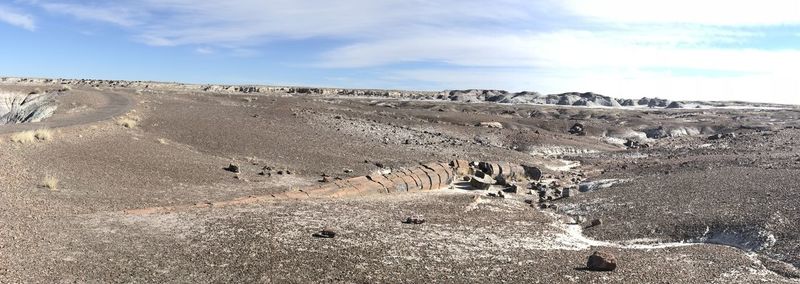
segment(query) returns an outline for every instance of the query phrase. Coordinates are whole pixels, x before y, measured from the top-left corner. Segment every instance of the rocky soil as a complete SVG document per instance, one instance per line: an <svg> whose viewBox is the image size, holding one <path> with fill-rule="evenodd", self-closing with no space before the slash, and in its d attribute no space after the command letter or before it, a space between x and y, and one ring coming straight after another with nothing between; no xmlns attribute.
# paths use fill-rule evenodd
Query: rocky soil
<svg viewBox="0 0 800 284"><path fill-rule="evenodd" d="M630 102L594 94L541 95L486 91L413 92L282 87L184 85L175 83L5 78L0 81L0 92L30 94L38 89L58 91L45 105L57 108L39 122L0 125L0 269L0 283L261 282L296 283L320 282L415 283L421 282L680 283L797 283L800 276L800 211L794 177L800 169L800 112L796 107L756 105L748 108L724 108L721 103L681 103L685 108L670 108L676 103L652 99ZM52 139L27 143L12 142L9 137L16 132L45 128L52 132ZM406 185L419 182L420 189L383 191L383 177ZM433 176L450 176L451 171L432 167L453 162L452 183L434 188ZM379 189L347 194L358 180ZM312 196L309 190L323 188L335 193ZM47 188L43 180L56 177L58 186ZM430 177L430 183L412 177Z"/></svg>

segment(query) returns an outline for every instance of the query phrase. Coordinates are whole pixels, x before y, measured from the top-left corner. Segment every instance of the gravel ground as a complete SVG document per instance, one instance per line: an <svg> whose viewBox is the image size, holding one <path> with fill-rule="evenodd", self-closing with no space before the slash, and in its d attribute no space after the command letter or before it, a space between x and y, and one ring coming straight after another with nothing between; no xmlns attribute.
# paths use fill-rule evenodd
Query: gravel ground
<svg viewBox="0 0 800 284"><path fill-rule="evenodd" d="M396 282L705 283L797 282L799 209L794 177L800 169L797 153L797 110L626 110L334 97L281 94L236 95L167 90L103 89L77 86L60 99L59 111L44 124L53 131L53 139L26 144L9 142L8 133L44 125L0 126L0 276L0 283L265 282L292 283L325 282L392 283ZM193 209L164 214L131 215L125 210L161 206L202 204L256 195L267 195L317 185L323 174L335 178L345 178L436 161L446 162L455 159L510 162L541 167L547 176L568 179L582 173L588 180L619 179L625 182L554 202L558 210L536 210L523 201L535 198L523 192L503 198L489 198L485 192L450 189L441 191L335 199L284 200L208 209ZM586 259L596 249L616 255L619 266L614 272L585 271ZM642 140L649 148L625 150L623 134L652 132L659 128L676 136ZM568 225L576 216L602 220L602 226ZM334 239L313 238L312 234L329 225L338 233ZM408 225L399 221L410 215L424 215L425 225ZM56 191L41 186L45 176L60 179ZM586 127L584 136L569 134L567 130L578 121ZM708 141L708 135L733 131L735 137ZM238 175L223 169L233 162L243 170ZM504 128L476 127L481 122L499 122ZM133 127L120 126L120 117L136 121Z"/></svg>

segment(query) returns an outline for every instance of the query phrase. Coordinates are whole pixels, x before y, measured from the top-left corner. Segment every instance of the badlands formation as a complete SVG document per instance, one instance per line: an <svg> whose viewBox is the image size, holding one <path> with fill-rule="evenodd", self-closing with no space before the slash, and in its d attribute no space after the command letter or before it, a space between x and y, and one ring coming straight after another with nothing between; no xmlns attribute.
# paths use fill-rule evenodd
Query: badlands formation
<svg viewBox="0 0 800 284"><path fill-rule="evenodd" d="M724 102L679 102L654 98L618 99L592 93L539 94L484 90L429 92L257 86L188 85L175 83L50 79L0 78L0 260L0 283L232 283L345 283L514 282L571 283L798 283L800 275L800 192L796 189L800 166L800 109L794 106Z"/></svg>

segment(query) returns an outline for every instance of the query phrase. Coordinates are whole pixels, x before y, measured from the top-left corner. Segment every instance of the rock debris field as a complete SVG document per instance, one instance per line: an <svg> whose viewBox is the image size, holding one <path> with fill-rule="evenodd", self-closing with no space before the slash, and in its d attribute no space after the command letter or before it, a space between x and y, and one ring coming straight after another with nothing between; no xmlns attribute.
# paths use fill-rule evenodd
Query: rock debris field
<svg viewBox="0 0 800 284"><path fill-rule="evenodd" d="M174 83L57 79L0 78L0 283L466 283L799 283L800 275L800 196L796 178L800 173L800 110L797 106L735 102L672 101L656 98L622 99L591 93L546 94L492 90L456 90L425 92L262 86L189 85Z"/></svg>

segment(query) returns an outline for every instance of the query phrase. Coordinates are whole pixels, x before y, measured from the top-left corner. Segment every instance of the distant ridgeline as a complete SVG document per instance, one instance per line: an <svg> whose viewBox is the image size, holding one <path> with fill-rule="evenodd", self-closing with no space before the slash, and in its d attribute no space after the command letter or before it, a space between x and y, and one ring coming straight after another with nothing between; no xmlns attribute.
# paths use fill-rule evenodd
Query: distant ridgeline
<svg viewBox="0 0 800 284"><path fill-rule="evenodd" d="M336 96L379 97L424 100L439 100L465 102L483 102L513 104L531 104L592 107L610 107L614 108L629 107L667 108L672 109L695 107L713 107L747 105L754 105L749 103L735 102L692 102L672 101L657 98L625 99L619 99L589 92L585 93L572 92L568 93L543 95L535 92L518 92L514 93L501 90L450 90L438 92L366 89L319 88L307 87L240 85L208 85L142 81L101 80L81 79L49 79L1 77L0 84L27 84L34 85L47 84L81 86L100 88L113 88L117 87L141 90L191 91L200 92L233 93L249 94L266 93L302 94L311 95Z"/></svg>

